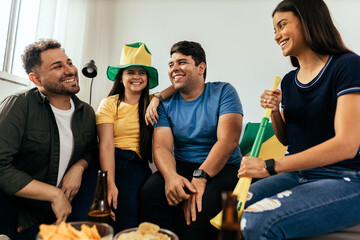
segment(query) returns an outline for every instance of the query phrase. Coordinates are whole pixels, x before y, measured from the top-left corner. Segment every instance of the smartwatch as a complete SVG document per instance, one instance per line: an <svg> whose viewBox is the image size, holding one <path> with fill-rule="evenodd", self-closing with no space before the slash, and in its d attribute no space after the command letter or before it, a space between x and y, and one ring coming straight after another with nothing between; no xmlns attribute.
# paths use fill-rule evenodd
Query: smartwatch
<svg viewBox="0 0 360 240"><path fill-rule="evenodd" d="M275 163L274 159L269 159L264 161L265 165L265 168L271 176L274 175L278 174L277 173L275 170Z"/></svg>
<svg viewBox="0 0 360 240"><path fill-rule="evenodd" d="M162 100L163 101L162 95L161 92L156 92L155 94L154 92L154 97L157 97L161 103Z"/></svg>
<svg viewBox="0 0 360 240"><path fill-rule="evenodd" d="M198 178L205 178L207 180L211 179L210 178L210 177L204 170L200 169L196 169L195 171L194 169L193 176L193 177Z"/></svg>

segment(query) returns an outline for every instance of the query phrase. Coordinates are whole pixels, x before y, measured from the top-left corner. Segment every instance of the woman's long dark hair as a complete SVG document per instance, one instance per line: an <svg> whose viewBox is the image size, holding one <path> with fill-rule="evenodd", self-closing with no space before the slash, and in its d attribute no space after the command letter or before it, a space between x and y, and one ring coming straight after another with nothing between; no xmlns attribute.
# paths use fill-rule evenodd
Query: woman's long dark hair
<svg viewBox="0 0 360 240"><path fill-rule="evenodd" d="M340 34L334 25L327 5L321 0L284 0L277 5L272 14L273 18L276 12L286 12L288 11L293 12L296 17L300 20L302 27L305 40L309 45L313 52L323 55L327 55L352 52L345 45ZM296 57L290 55L291 62L294 67L299 67L299 63Z"/></svg>
<svg viewBox="0 0 360 240"><path fill-rule="evenodd" d="M152 141L153 127L150 125L146 126L145 121L145 116L146 110L149 104L149 76L147 71L146 73L148 80L146 87L142 90L138 106L139 122L140 132L139 147L138 145L139 150L142 160L152 162ZM115 78L113 86L108 95L109 96L118 94L119 96L117 104L117 112L120 105L120 102L125 100L125 88L122 81L122 74L125 69L121 69Z"/></svg>

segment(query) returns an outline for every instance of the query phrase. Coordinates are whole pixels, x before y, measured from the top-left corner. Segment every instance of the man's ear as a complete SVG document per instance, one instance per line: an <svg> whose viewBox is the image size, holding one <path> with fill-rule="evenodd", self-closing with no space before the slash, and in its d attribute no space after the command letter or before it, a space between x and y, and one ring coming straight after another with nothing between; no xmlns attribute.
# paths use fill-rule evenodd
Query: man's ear
<svg viewBox="0 0 360 240"><path fill-rule="evenodd" d="M206 68L206 64L203 62L201 62L198 66L199 70L199 74L202 75L204 74Z"/></svg>
<svg viewBox="0 0 360 240"><path fill-rule="evenodd" d="M36 86L41 87L42 85L42 84L38 75L39 74L37 74L33 72L29 73L29 80L33 82Z"/></svg>

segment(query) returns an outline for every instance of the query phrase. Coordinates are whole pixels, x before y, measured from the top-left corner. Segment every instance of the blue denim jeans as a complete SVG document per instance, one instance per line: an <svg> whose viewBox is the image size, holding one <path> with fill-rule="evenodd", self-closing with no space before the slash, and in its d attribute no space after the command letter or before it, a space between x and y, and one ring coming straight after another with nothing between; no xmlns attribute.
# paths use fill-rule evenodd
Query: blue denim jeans
<svg viewBox="0 0 360 240"><path fill-rule="evenodd" d="M115 233L128 228L137 227L139 224L139 197L140 189L151 173L148 163L143 161L135 152L128 150L123 150L116 148L115 151L115 183L118 190L117 209L114 210L116 218L114 227Z"/></svg>
<svg viewBox="0 0 360 240"><path fill-rule="evenodd" d="M333 167L324 167L301 171L280 174L263 179L252 184L249 191L248 198L241 220L241 230L243 235L246 240L272 240L289 239L323 234L339 230L360 223L360 172L355 170L331 166Z"/></svg>

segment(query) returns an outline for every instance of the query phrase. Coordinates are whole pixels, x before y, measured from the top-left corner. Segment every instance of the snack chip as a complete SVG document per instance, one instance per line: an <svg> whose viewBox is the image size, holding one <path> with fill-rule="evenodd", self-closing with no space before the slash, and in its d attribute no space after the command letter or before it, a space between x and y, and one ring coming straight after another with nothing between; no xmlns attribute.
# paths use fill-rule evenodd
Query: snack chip
<svg viewBox="0 0 360 240"><path fill-rule="evenodd" d="M145 235L146 234L156 234L160 229L160 227L158 225L147 222L144 222L139 225L138 230L141 234Z"/></svg>
<svg viewBox="0 0 360 240"><path fill-rule="evenodd" d="M159 232L160 228L158 225L147 222L142 222L144 223L141 223L136 231L128 232L130 233L125 233L121 234L118 238L113 240L171 240L171 237L166 234L162 233Z"/></svg>
<svg viewBox="0 0 360 240"><path fill-rule="evenodd" d="M76 229L72 226L71 225L64 222L62 222L58 225L51 225L41 224L39 228L40 228L39 235L42 239L43 240L98 240L102 239L95 225L91 227L85 224L81 225L81 229L80 231Z"/></svg>

